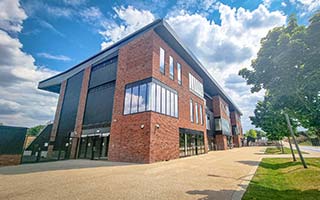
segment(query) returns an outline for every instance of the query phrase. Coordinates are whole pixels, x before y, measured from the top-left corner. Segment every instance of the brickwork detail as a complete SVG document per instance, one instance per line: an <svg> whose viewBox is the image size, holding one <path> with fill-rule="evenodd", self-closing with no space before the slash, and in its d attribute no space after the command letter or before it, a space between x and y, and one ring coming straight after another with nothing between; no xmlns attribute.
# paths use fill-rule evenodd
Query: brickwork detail
<svg viewBox="0 0 320 200"><path fill-rule="evenodd" d="M227 150L228 148L227 143L227 139L225 135L223 135L219 134L221 135L216 135L215 137L217 150Z"/></svg>
<svg viewBox="0 0 320 200"><path fill-rule="evenodd" d="M19 165L21 162L21 155L19 154L15 155L0 155L0 167L3 166Z"/></svg>

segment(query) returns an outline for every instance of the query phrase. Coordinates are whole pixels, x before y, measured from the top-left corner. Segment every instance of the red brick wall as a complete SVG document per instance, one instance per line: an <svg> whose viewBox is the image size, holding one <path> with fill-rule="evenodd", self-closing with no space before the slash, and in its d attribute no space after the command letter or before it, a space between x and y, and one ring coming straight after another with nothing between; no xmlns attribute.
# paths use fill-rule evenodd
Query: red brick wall
<svg viewBox="0 0 320 200"><path fill-rule="evenodd" d="M124 161L131 162L150 163L150 124L151 116L150 112L138 113L124 116L123 111L125 91L125 85L129 83L151 77L152 71L152 32L148 32L139 38L129 43L119 50L117 75L114 98L113 113L110 134L110 139L108 155L108 159L114 161ZM141 129L141 125L145 125L143 129Z"/></svg>
<svg viewBox="0 0 320 200"><path fill-rule="evenodd" d="M0 167L3 166L18 165L21 163L21 155L19 154L15 155L0 155Z"/></svg>
<svg viewBox="0 0 320 200"><path fill-rule="evenodd" d="M120 49L118 59L118 66L113 113L108 156L109 160L147 163L166 160L174 159L179 157L179 127L202 131L205 133L205 144L207 152L207 142L204 109L204 99L200 98L189 91L189 72L191 72L198 80L202 82L200 77L154 32L150 31ZM179 115L179 119L152 112L138 113L124 116L123 111L125 91L125 85L151 76L161 81L178 92ZM189 103L191 97L194 102L202 105L203 113L203 125L200 124L200 117L199 124L190 122ZM165 75L160 73L159 64L159 53L160 45L165 51ZM169 74L169 54L174 58L174 80L170 79ZM182 69L182 85L179 85L177 79L177 70L176 66L177 60L180 64ZM145 126L141 130L141 125ZM160 127L156 128L157 123Z"/></svg>
<svg viewBox="0 0 320 200"><path fill-rule="evenodd" d="M189 72L201 82L203 82L202 78L165 42L153 31L153 61L152 76L174 89L178 92L179 117L178 119L171 117L166 117L160 114L154 113L152 114L151 129L153 129L157 123L160 125L160 129L151 132L151 160L154 161L174 159L179 157L179 127L202 131L205 137L205 148L207 153L208 148L207 142L205 112L204 99L199 97L191 92L189 89ZM193 99L193 104L198 102L198 105L202 105L203 125L200 124L200 116L199 119L199 124L195 124L195 110L194 113L194 123L191 123L190 118L190 99ZM165 74L160 73L160 47L165 50ZM169 74L169 56L173 57L174 63L174 80L170 79ZM178 85L177 74L177 62L180 63L182 72L182 85Z"/></svg>

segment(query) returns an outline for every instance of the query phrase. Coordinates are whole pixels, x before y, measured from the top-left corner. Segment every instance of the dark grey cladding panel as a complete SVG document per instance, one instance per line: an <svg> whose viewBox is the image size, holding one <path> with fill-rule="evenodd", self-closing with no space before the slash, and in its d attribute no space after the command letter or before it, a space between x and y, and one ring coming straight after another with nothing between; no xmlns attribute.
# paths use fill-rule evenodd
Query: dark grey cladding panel
<svg viewBox="0 0 320 200"><path fill-rule="evenodd" d="M89 88L93 88L99 85L101 85L108 82L116 80L117 68L117 57L115 57L110 60L106 61L103 62L94 66L93 67L91 73L90 79Z"/></svg>
<svg viewBox="0 0 320 200"><path fill-rule="evenodd" d="M68 79L64 98L61 112L59 124L57 134L56 142L54 147L56 149L64 145L63 143L67 138L72 131L74 131L79 101L81 89L82 81L84 72L82 69L82 71L72 77Z"/></svg>
<svg viewBox="0 0 320 200"><path fill-rule="evenodd" d="M4 126L0 126L0 155L7 154L13 155L18 154L22 154L23 147L27 130L27 128L18 127Z"/></svg>
<svg viewBox="0 0 320 200"><path fill-rule="evenodd" d="M111 81L113 82L106 83L102 85L89 89L87 99L85 110L83 125L92 125L107 122L111 122L113 105L115 86L115 81Z"/></svg>

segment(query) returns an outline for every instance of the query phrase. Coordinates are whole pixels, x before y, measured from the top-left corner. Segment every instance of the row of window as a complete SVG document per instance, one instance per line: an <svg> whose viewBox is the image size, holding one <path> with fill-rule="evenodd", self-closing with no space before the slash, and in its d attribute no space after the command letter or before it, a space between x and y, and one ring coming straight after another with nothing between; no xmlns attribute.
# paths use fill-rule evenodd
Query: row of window
<svg viewBox="0 0 320 200"><path fill-rule="evenodd" d="M164 74L165 74L165 50L160 47L160 72ZM172 56L169 56L169 76L173 81L174 79L174 61ZM177 65L177 79L179 84L182 84L181 75L181 67L180 63L177 62L176 67Z"/></svg>
<svg viewBox="0 0 320 200"><path fill-rule="evenodd" d="M168 115L174 117L178 117L178 97L177 92L172 89L157 82L147 82L149 83L144 83L132 86L126 88L125 97L124 114L130 114L147 111L154 111L159 113Z"/></svg>
<svg viewBox="0 0 320 200"><path fill-rule="evenodd" d="M190 91L191 91L197 95L202 98L204 98L204 93L203 84L190 73L189 74L189 87Z"/></svg>
<svg viewBox="0 0 320 200"><path fill-rule="evenodd" d="M203 125L203 110L202 105L195 102L194 104L192 99L190 99L190 121L193 122L194 122L194 115L195 117L195 123Z"/></svg>

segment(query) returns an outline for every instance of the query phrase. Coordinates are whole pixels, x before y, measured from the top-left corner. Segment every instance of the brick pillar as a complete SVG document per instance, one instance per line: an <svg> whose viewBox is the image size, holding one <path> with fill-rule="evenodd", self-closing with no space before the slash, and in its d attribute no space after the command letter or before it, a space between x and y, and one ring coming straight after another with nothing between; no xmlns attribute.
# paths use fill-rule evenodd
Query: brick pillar
<svg viewBox="0 0 320 200"><path fill-rule="evenodd" d="M228 148L227 143L227 139L225 135L219 134L220 135L216 135L215 138L217 149L218 150L227 150Z"/></svg>
<svg viewBox="0 0 320 200"><path fill-rule="evenodd" d="M81 138L83 120L85 109L86 102L88 90L89 83L91 70L91 66L85 69L83 78L82 83L80 94L79 102L77 110L77 114L76 119L75 128L74 130L75 134L72 139L71 146L70 158L72 159L76 159L79 146L78 144L80 141L80 136Z"/></svg>
<svg viewBox="0 0 320 200"><path fill-rule="evenodd" d="M233 135L233 139L234 147L241 147L241 136L239 135Z"/></svg>
<svg viewBox="0 0 320 200"><path fill-rule="evenodd" d="M66 87L67 83L67 80L66 80L61 83L60 88L59 97L57 106L55 116L53 125L49 141L47 157L50 158L52 157L53 148L54 146L53 144L56 138L57 133L58 129L59 122L60 120L60 116L62 108L65 92Z"/></svg>

